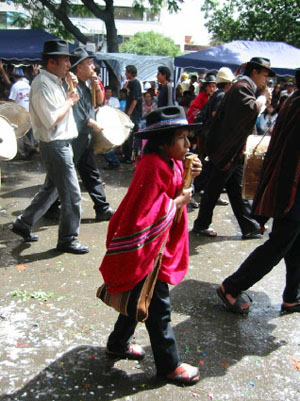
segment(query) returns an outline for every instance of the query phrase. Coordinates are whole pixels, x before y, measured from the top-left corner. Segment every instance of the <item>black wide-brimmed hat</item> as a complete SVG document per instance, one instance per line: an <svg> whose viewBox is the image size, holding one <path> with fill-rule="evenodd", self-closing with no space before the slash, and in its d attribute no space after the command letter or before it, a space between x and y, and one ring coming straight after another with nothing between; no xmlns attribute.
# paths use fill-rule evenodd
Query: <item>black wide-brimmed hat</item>
<svg viewBox="0 0 300 401"><path fill-rule="evenodd" d="M70 56L69 48L69 44L66 41L62 40L49 40L44 43L43 54L44 55L51 55L66 56Z"/></svg>
<svg viewBox="0 0 300 401"><path fill-rule="evenodd" d="M89 54L84 47L78 47L72 51L70 60L71 62L71 68L73 68L83 61L88 58L93 58L94 56L94 54Z"/></svg>
<svg viewBox="0 0 300 401"><path fill-rule="evenodd" d="M248 65L250 65L262 67L268 71L269 72L269 76L271 77L276 75L274 71L271 68L271 63L269 59L261 57L254 57L253 56L247 64Z"/></svg>
<svg viewBox="0 0 300 401"><path fill-rule="evenodd" d="M199 123L189 124L188 123L183 107L179 106L165 106L157 109L149 113L146 117L146 127L142 130L135 133L135 137L142 139L148 139L154 135L159 134L167 133L170 129L183 128L193 130L195 126L199 126Z"/></svg>

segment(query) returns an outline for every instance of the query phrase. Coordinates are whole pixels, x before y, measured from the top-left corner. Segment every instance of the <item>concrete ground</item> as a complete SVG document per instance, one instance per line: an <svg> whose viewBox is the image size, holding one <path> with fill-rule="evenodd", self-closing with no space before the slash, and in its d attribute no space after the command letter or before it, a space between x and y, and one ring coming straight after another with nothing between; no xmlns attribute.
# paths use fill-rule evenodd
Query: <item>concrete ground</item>
<svg viewBox="0 0 300 401"><path fill-rule="evenodd" d="M107 223L95 223L92 203L86 191L82 187L82 221L79 240L90 247L90 254L77 256L55 251L57 236L57 223L42 218L33 230L39 234L39 242L27 244L9 230L9 225L28 204L44 179L44 172L37 156L31 161L12 161L1 164L4 179L0 193L0 377L0 401L39 401L150 400L250 401L300 401L300 351L299 314L281 315L280 308L285 275L284 263L280 263L270 274L250 289L249 294L254 300L248 317L231 314L221 305L215 291L222 279L235 270L245 258L263 239L242 241L236 221L229 206L219 206L215 209L213 225L220 235L213 240L190 233L190 269L184 281L176 287L171 288L173 326L182 358L186 362L200 366L201 380L194 387L180 387L157 380L148 336L144 324L139 324L136 333L136 341L145 347L147 355L143 362L125 361L112 362L103 355L106 340L118 315L95 298L96 290L102 281L98 269L104 252ZM133 173L133 166L122 165L119 170L103 171L107 197L113 208L117 207L125 193ZM198 211L189 212L190 229ZM103 166L103 160L99 157L99 164Z"/></svg>

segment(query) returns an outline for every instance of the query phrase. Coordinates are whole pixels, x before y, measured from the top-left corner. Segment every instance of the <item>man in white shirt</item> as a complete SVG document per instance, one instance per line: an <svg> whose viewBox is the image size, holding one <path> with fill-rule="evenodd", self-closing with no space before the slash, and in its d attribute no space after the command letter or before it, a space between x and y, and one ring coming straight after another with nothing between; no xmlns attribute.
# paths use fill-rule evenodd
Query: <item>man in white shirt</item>
<svg viewBox="0 0 300 401"><path fill-rule="evenodd" d="M10 100L21 106L28 112L29 110L29 100L30 86L27 80L24 75L22 68L15 68L13 75L16 81L12 86L10 92L9 96L9 100ZM17 139L18 149L18 157L25 160L29 158L32 154L36 152L32 131L31 128L28 133L24 137Z"/></svg>
<svg viewBox="0 0 300 401"><path fill-rule="evenodd" d="M51 40L44 43L43 60L44 68L32 83L30 94L30 112L34 135L40 142L40 153L46 169L45 182L34 198L31 203L15 221L12 228L13 232L23 237L26 242L38 241L38 236L31 232L32 226L43 216L58 197L61 203L61 214L59 224L59 230L58 241L56 249L60 251L78 254L88 253L88 247L79 243L77 239L79 233L81 193L73 161L73 155L71 142L78 134L73 114L72 107L79 101L79 96L74 90L70 90L66 93L62 84L62 79L65 78L71 66L69 48L67 42L60 40Z"/></svg>
<svg viewBox="0 0 300 401"><path fill-rule="evenodd" d="M113 94L112 89L108 86L106 86L105 89L105 104L110 106L116 109L120 109L120 103L118 98L112 96Z"/></svg>

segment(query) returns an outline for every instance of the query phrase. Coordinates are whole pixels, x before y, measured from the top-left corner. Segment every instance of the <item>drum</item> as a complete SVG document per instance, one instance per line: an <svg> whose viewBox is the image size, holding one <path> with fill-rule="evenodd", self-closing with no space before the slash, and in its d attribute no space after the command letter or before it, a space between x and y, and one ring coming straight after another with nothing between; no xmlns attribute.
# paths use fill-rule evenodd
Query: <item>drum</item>
<svg viewBox="0 0 300 401"><path fill-rule="evenodd" d="M243 176L242 185L242 197L245 199L253 199L255 195L259 181L260 177L260 172L263 164L264 158L268 148L271 136L250 135L247 139L246 146L244 162Z"/></svg>
<svg viewBox="0 0 300 401"><path fill-rule="evenodd" d="M93 139L94 143L94 154L106 153L114 148L119 146L123 144L129 136L134 124L127 115L123 112L117 109L115 109L109 106L103 106L98 109L96 113L96 120L99 125L104 130L100 133L94 133Z"/></svg>
<svg viewBox="0 0 300 401"><path fill-rule="evenodd" d="M14 126L15 132L16 137L19 138L23 137L29 130L31 126L30 114L25 109L25 108L13 102L0 101L0 116L4 117Z"/></svg>
<svg viewBox="0 0 300 401"><path fill-rule="evenodd" d="M16 155L17 151L17 142L15 134L14 129L10 123L4 118L0 116L0 160L9 160L13 159Z"/></svg>

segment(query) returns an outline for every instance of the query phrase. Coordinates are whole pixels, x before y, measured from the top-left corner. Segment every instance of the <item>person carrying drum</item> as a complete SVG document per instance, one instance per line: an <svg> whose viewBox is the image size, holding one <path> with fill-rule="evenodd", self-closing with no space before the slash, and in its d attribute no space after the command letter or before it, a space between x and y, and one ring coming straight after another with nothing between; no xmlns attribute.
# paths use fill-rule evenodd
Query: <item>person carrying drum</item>
<svg viewBox="0 0 300 401"><path fill-rule="evenodd" d="M104 94L99 85L99 81L94 71L95 68L92 56L82 47L77 47L71 54L71 71L74 72L78 79L78 83L76 89L80 98L73 110L75 120L79 134L77 138L73 140L74 162L82 180L93 202L96 215L95 221L109 221L114 212L107 201L104 189L95 157L93 152L92 141L92 131L101 133L102 129L95 119L95 109L92 100L92 95L91 90L87 85L87 81L91 80L92 89L96 95L96 102L98 106L104 102Z"/></svg>
<svg viewBox="0 0 300 401"><path fill-rule="evenodd" d="M286 282L281 310L286 313L300 312L300 176L300 138L299 134L300 120L300 69L296 69L296 84L298 89L284 104L278 115L272 135L270 144L264 160L260 182L253 203L252 212L263 219L273 218L273 224L269 239L262 245L256 248L248 257L234 274L224 280L217 292L224 304L234 313L248 314L250 305L248 301L242 295L242 291L247 290L267 274L284 258L286 266Z"/></svg>
<svg viewBox="0 0 300 401"><path fill-rule="evenodd" d="M46 176L44 184L35 196L31 203L16 220L12 227L12 231L21 236L27 242L37 241L39 237L31 232L32 226L44 215L55 200L59 197L61 204L61 214L59 222L59 231L57 247L58 251L80 254L89 252L88 247L79 243L77 237L79 233L80 217L80 204L81 198L80 189L73 161L73 153L70 141L78 135L72 109L79 99L78 94L71 90L66 93L62 85L62 80L66 75L70 67L70 56L68 43L62 40L51 40L44 43L43 56L44 69L33 81L30 93L30 113L32 121L33 131L35 138L40 141L40 154L46 169Z"/></svg>
<svg viewBox="0 0 300 401"><path fill-rule="evenodd" d="M271 69L269 60L261 57L254 57L247 63L244 75L231 88L225 95L221 104L218 109L209 131L206 143L206 149L209 159L212 163L210 176L202 197L197 218L194 222L193 232L204 236L213 237L217 236L217 232L209 227L212 221L213 211L222 190L226 188L229 200L242 232L242 239L259 238L264 231L264 227L251 217L251 209L249 201L242 198L243 152L247 138L253 131L258 114L269 100L267 90L257 99L255 95L256 91L265 85L269 76L275 75Z"/></svg>

